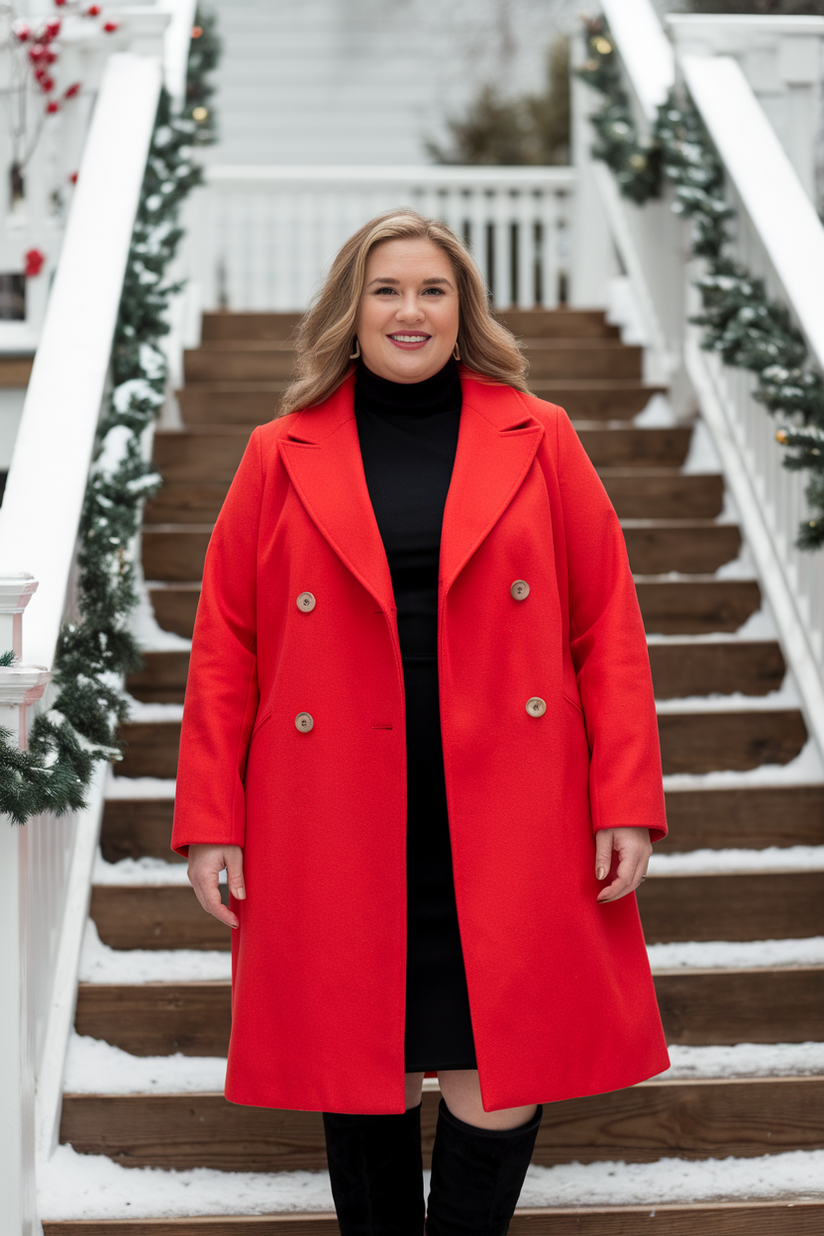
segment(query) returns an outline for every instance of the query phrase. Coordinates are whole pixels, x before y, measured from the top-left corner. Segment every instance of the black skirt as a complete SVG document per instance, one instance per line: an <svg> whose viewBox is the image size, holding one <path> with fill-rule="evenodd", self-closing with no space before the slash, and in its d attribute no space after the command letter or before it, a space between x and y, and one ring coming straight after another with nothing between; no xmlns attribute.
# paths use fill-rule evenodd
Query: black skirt
<svg viewBox="0 0 824 1236"><path fill-rule="evenodd" d="M440 724L437 661L435 657L404 657L407 722L407 875L408 919L405 1066L407 1072L477 1068L465 973L456 909Z"/></svg>

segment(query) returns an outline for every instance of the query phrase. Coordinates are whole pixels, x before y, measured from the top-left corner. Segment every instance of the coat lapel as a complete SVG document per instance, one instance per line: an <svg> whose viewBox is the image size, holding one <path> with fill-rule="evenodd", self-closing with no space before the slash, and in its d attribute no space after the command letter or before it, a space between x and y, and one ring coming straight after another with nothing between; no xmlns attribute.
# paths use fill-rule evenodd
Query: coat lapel
<svg viewBox="0 0 824 1236"><path fill-rule="evenodd" d="M525 479L543 436L543 427L532 417L518 393L511 388L482 382L470 377L462 376L463 403L457 452L444 514L441 544L440 573L443 591L447 590L497 522Z"/></svg>
<svg viewBox="0 0 824 1236"><path fill-rule="evenodd" d="M387 559L367 489L354 414L354 375L350 375L332 396L319 406L296 415L280 445L282 459L307 513L340 559L387 611L395 605ZM528 472L544 432L514 390L462 375L463 405L456 458L445 509L441 542L440 574L444 590L448 589L508 506Z"/></svg>
<svg viewBox="0 0 824 1236"><path fill-rule="evenodd" d="M393 589L386 556L366 484L354 414L354 373L323 404L292 417L289 432L280 442L281 455L292 482L305 508L318 529L344 564L386 611L394 607Z"/></svg>

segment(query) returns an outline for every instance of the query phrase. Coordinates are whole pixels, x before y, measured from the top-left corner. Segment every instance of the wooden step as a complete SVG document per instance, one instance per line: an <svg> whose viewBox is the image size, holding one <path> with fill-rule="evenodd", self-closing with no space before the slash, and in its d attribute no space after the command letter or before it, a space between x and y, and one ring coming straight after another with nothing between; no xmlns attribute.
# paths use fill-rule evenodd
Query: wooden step
<svg viewBox="0 0 824 1236"><path fill-rule="evenodd" d="M195 428L211 425L225 426L240 425L248 428L267 423L275 417L282 393L288 384L285 379L268 382L211 382L185 386L177 392L177 396L184 424Z"/></svg>
<svg viewBox="0 0 824 1236"><path fill-rule="evenodd" d="M177 394L184 424L193 428L210 424L252 426L266 423L275 417L280 397L288 382L284 378L265 381L236 380L200 382L183 387ZM590 421L628 420L642 411L653 395L666 393L666 388L648 385L638 379L550 379L532 377L529 387L537 397L564 408L573 420Z"/></svg>
<svg viewBox="0 0 824 1236"><path fill-rule="evenodd" d="M681 970L655 975L655 987L668 1044L697 1045L820 1041L824 1035L824 967L791 967L688 972ZM226 1056L231 1024L231 994L229 981L194 982L130 984L79 984L75 1025L77 1032L109 1043L136 1056L161 1056L178 1052L190 1056Z"/></svg>
<svg viewBox="0 0 824 1236"><path fill-rule="evenodd" d="M798 755L807 739L807 729L799 708L723 711L688 711L659 714L658 723L664 774L689 773L703 773L725 770L748 770L763 764L787 764Z"/></svg>
<svg viewBox="0 0 824 1236"><path fill-rule="evenodd" d="M780 688L785 674L785 663L779 644L774 640L742 640L733 641L697 642L688 640L650 644L648 648L656 698L661 699L699 695L741 693L749 695L762 695Z"/></svg>
<svg viewBox="0 0 824 1236"><path fill-rule="evenodd" d="M592 376L577 379L569 377L555 379L538 377L533 373L528 377L529 389L539 398L562 407L572 420L628 420L641 412L654 394L666 394L667 388L648 385L639 379L613 378L600 379Z"/></svg>
<svg viewBox="0 0 824 1236"><path fill-rule="evenodd" d="M664 773L702 773L720 770L747 770L763 763L784 764L797 757L806 740L807 732L801 712L797 708L753 709L668 712L658 717ZM172 778L176 776L180 729L180 721L128 721L119 728L125 744L125 755L118 767L118 775L125 777Z"/></svg>
<svg viewBox="0 0 824 1236"><path fill-rule="evenodd" d="M758 939L790 939L824 935L824 871L795 871L791 872L751 872L648 877L639 891L638 900L647 943L724 940L735 941Z"/></svg>
<svg viewBox="0 0 824 1236"><path fill-rule="evenodd" d="M621 519L715 519L722 510L724 485L722 476L709 474L683 474L676 469L618 468L599 468L599 475L616 511Z"/></svg>
<svg viewBox="0 0 824 1236"><path fill-rule="evenodd" d="M540 309L526 310L511 309L495 312L494 316L524 344L528 345L529 341L542 338L567 339L593 337L620 339L619 327L606 323L605 312L598 310L577 310L573 309L545 310Z"/></svg>
<svg viewBox="0 0 824 1236"><path fill-rule="evenodd" d="M776 640L754 640L699 642L686 640L649 645L649 652L656 695L660 699L706 694L739 692L750 695L765 694L780 687L785 671L785 661ZM183 702L189 661L188 650L170 650L144 653L145 669L127 678L127 689L135 699L157 702Z"/></svg>
<svg viewBox="0 0 824 1236"><path fill-rule="evenodd" d="M176 777L180 732L180 721L135 721L122 724L119 731L125 745L125 756L117 765L117 775L124 777L141 777L146 776L165 779Z"/></svg>
<svg viewBox="0 0 824 1236"><path fill-rule="evenodd" d="M594 465L599 468L614 467L656 467L680 468L686 458L693 429L689 425L669 428L641 428L624 423L608 425L602 423L576 421L573 426Z"/></svg>
<svg viewBox="0 0 824 1236"><path fill-rule="evenodd" d="M691 1159L752 1156L824 1147L824 1077L651 1082L609 1094L546 1104L532 1160L537 1165L608 1160L651 1162L669 1156ZM318 1171L326 1167L321 1114L246 1107L229 1103L219 1094L151 1095L69 1095L64 1096L60 1140L84 1154L105 1154L122 1165L188 1169L201 1166L227 1171ZM439 1092L430 1090L423 1095L422 1132L425 1166L429 1165L439 1102Z"/></svg>
<svg viewBox="0 0 824 1236"><path fill-rule="evenodd" d="M201 586L199 581L168 583L158 582L149 587L149 595L158 623L163 629L191 639L192 635ZM146 529L143 533L145 542Z"/></svg>
<svg viewBox="0 0 824 1236"><path fill-rule="evenodd" d="M210 521L203 524L149 524L144 527L142 538L142 559L145 578L150 580L181 581L192 581L201 579L205 557L213 525ZM171 629L158 615L158 620L165 629Z"/></svg>
<svg viewBox="0 0 824 1236"><path fill-rule="evenodd" d="M204 312L202 320L202 338L204 343L219 340L286 340L292 337L303 316L301 312L281 313L239 312L219 312Z"/></svg>
<svg viewBox="0 0 824 1236"><path fill-rule="evenodd" d="M824 935L824 871L794 871L771 873L701 874L678 876L649 876L638 895L646 939L650 943L691 941L781 939ZM231 930L203 911L189 885L155 885L133 886L94 885L90 910L103 942L113 948L229 950Z"/></svg>
<svg viewBox="0 0 824 1236"><path fill-rule="evenodd" d="M288 343L277 341L215 341L205 347L184 351L184 373L186 386L200 382L229 381L259 381L288 380L293 376L295 355L293 347Z"/></svg>
<svg viewBox="0 0 824 1236"><path fill-rule="evenodd" d="M740 1200L735 1202L662 1204L626 1207L518 1208L509 1226L510 1236L635 1236L642 1230L650 1236L769 1236L820 1236L824 1228L824 1202L784 1200L773 1202ZM338 1223L332 1214L314 1213L250 1216L235 1215L164 1219L85 1220L43 1220L44 1236L340 1236Z"/></svg>
<svg viewBox="0 0 824 1236"><path fill-rule="evenodd" d="M163 885L129 886L95 885L92 890L90 915L96 924L102 941L110 947L118 950L141 949L187 949L228 951L230 947L230 929L202 909L189 885Z"/></svg>
<svg viewBox="0 0 824 1236"><path fill-rule="evenodd" d="M759 584L755 580L717 579L712 576L697 576L692 578L668 579L657 576L636 575L635 580L638 598L647 632L653 634L693 634L736 631L759 608L761 601ZM630 562L635 562L630 550Z"/></svg>
<svg viewBox="0 0 824 1236"><path fill-rule="evenodd" d="M676 571L706 575L736 556L742 538L736 525L717 524L710 520L627 520L622 521L631 567L636 574L647 576ZM181 519L171 523L146 523L143 534L143 566L145 578L152 581L194 581L201 578L205 555L214 521L185 522ZM204 501L209 497L210 489L201 485L196 492L190 491L191 502ZM737 628L739 621L734 626L674 628L670 633L693 630L728 630ZM720 580L719 585L744 585L737 591L743 595L751 581ZM187 512L193 515L200 509L196 507ZM217 500L212 496L213 508L217 507ZM658 628L659 633L669 633L663 628Z"/></svg>
<svg viewBox="0 0 824 1236"><path fill-rule="evenodd" d="M619 340L596 338L542 339L532 341L527 353L530 378L593 379L642 379L642 348L622 345ZM288 379L293 375L295 355L293 347L281 341L231 340L216 340L198 349L187 350L184 354L185 383L224 381L267 381Z"/></svg>
<svg viewBox="0 0 824 1236"><path fill-rule="evenodd" d="M119 799L106 800L103 812L100 841L102 856L106 862L113 863L129 858L153 857L179 863L186 860L170 850L174 804L172 799L151 798Z"/></svg>
<svg viewBox="0 0 824 1236"><path fill-rule="evenodd" d="M225 425L206 425L193 430L175 431L156 431L153 444L153 461L163 477L165 486L174 481L197 482L232 481L248 442L250 431L247 426Z"/></svg>
<svg viewBox="0 0 824 1236"><path fill-rule="evenodd" d="M172 482L212 482L224 479L231 481L248 442L249 426L231 424L201 425L180 431L157 430L154 437L153 460L167 486ZM628 479L638 469L661 468L663 479L673 481L687 453L692 429L687 427L645 429L630 426L607 428L597 422L578 422L575 427L579 437L597 468L626 469ZM615 481L620 480L625 473L614 472ZM690 481L706 478L690 477Z"/></svg>
<svg viewBox="0 0 824 1236"><path fill-rule="evenodd" d="M619 338L619 327L606 323L604 310L559 309L555 310L534 309L499 311L493 315L518 337L537 338L571 338L590 337ZM204 342L219 340L284 340L292 336L304 316L300 313L227 312L212 312L203 314L202 327L202 338Z"/></svg>
<svg viewBox="0 0 824 1236"><path fill-rule="evenodd" d="M671 635L735 631L760 607L760 591L758 583L753 580L716 579L712 576L677 579L661 579L659 575L636 577L636 590L648 633ZM164 582L146 572L146 578L153 581L149 591L158 622L166 630L191 639L200 588L199 582ZM638 559L630 546L630 563ZM144 529L144 547L148 538Z"/></svg>
<svg viewBox="0 0 824 1236"><path fill-rule="evenodd" d="M127 690L135 699L157 702L183 702L190 655L187 649L150 652L143 652L144 669L127 677Z"/></svg>
<svg viewBox="0 0 824 1236"><path fill-rule="evenodd" d="M748 848L761 849L772 846L824 845L824 784L796 785L762 786L667 791L666 798L670 834L656 845L656 852L686 852L696 849ZM104 809L101 836L102 857L108 862L116 862L124 858L157 857L173 862L185 861L170 851L173 805L172 799L118 799L107 800Z"/></svg>
<svg viewBox="0 0 824 1236"><path fill-rule="evenodd" d="M191 482L170 480L165 482L156 495L145 505L144 522L148 525L170 525L189 524L212 525L217 519L230 485L231 477L224 480Z"/></svg>
<svg viewBox="0 0 824 1236"><path fill-rule="evenodd" d="M624 345L618 340L584 339L532 339L526 351L529 368L528 382L544 378L576 379L631 379L640 380L642 376L643 348Z"/></svg>
<svg viewBox="0 0 824 1236"><path fill-rule="evenodd" d="M631 566L637 576L654 576L675 571L691 575L710 575L721 566L737 557L741 547L741 535L737 525L717 523L711 520L663 519L625 519L621 520Z"/></svg>
<svg viewBox="0 0 824 1236"><path fill-rule="evenodd" d="M789 784L784 786L757 785L741 788L667 790L666 803L670 834L655 846L661 852L678 852L699 849L745 848L762 849L773 846L824 845L824 784L798 785Z"/></svg>

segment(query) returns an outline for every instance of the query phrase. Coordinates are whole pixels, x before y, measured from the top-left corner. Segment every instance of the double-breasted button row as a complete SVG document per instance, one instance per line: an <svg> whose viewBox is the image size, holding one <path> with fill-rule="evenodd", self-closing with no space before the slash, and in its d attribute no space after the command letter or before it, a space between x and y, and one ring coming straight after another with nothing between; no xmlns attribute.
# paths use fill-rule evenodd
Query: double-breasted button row
<svg viewBox="0 0 824 1236"><path fill-rule="evenodd" d="M514 600L519 601L523 601L528 597L530 590L529 584L524 580L515 580L510 587L510 593Z"/></svg>
<svg viewBox="0 0 824 1236"><path fill-rule="evenodd" d="M312 611L316 605L316 598L310 591L304 591L299 594L296 599L296 603L299 610L307 613Z"/></svg>

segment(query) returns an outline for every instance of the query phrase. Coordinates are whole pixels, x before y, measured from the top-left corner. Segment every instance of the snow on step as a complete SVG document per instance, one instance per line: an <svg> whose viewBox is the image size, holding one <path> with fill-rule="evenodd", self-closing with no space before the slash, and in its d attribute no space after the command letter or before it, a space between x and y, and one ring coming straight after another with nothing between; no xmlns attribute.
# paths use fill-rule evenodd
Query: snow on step
<svg viewBox="0 0 824 1236"><path fill-rule="evenodd" d="M661 973L682 969L692 970L741 969L800 966L824 966L824 936L806 938L731 942L725 941L658 943L646 946L651 967L654 973Z"/></svg>
<svg viewBox="0 0 824 1236"><path fill-rule="evenodd" d="M42 1220L169 1218L203 1215L256 1215L333 1211L328 1172L229 1173L203 1168L184 1171L123 1167L104 1156L79 1155L69 1146L62 1145L38 1169L38 1209ZM529 1168L519 1206L580 1206L582 1197L588 1206L658 1205L718 1200L765 1200L788 1197L804 1200L824 1199L824 1150L739 1159L733 1158L690 1161L675 1158L649 1163L604 1162Z"/></svg>
<svg viewBox="0 0 824 1236"><path fill-rule="evenodd" d="M73 1032L69 1043L63 1089L68 1093L105 1094L174 1094L223 1092L227 1059L220 1057L193 1057L180 1054L152 1057L134 1056L106 1042ZM798 1044L739 1044L731 1046L674 1046L670 1048L672 1067L660 1076L663 1080L815 1075L824 1074L824 1043L809 1042Z"/></svg>
<svg viewBox="0 0 824 1236"><path fill-rule="evenodd" d="M673 713L691 713L757 711L770 711L801 707L800 695L790 676L786 675L780 689L761 695L750 695L739 692L726 694L716 693L705 695L669 698L655 701L658 715Z"/></svg>
<svg viewBox="0 0 824 1236"><path fill-rule="evenodd" d="M784 765L774 764L763 764L747 771L722 770L706 773L685 773L664 775L663 780L665 792L681 790L752 788L756 786L774 786L820 784L824 779L824 765L813 739L809 739L796 758Z"/></svg>
<svg viewBox="0 0 824 1236"><path fill-rule="evenodd" d="M129 778L113 775L110 768L105 788L105 800L174 799L176 783L175 779L165 779L150 777Z"/></svg>
<svg viewBox="0 0 824 1236"><path fill-rule="evenodd" d="M231 979L231 955L228 951L174 950L114 950L100 941L96 925L92 920L88 920L85 929L79 968L79 981L104 984L137 984L159 982L224 981Z"/></svg>
<svg viewBox="0 0 824 1236"><path fill-rule="evenodd" d="M663 877L690 874L707 874L759 872L824 871L824 846L800 846L770 847L760 850L738 849L703 849L685 853L653 854L649 868L650 874ZM98 849L93 872L93 883L97 885L120 886L188 886L186 865L154 857L127 858L114 863L106 862ZM221 882L225 882L225 870L220 875Z"/></svg>
<svg viewBox="0 0 824 1236"><path fill-rule="evenodd" d="M767 847L761 850L753 850L741 848L719 849L701 849L685 853L653 854L648 867L649 873L657 877L708 874L757 873L824 870L824 846L799 846Z"/></svg>

